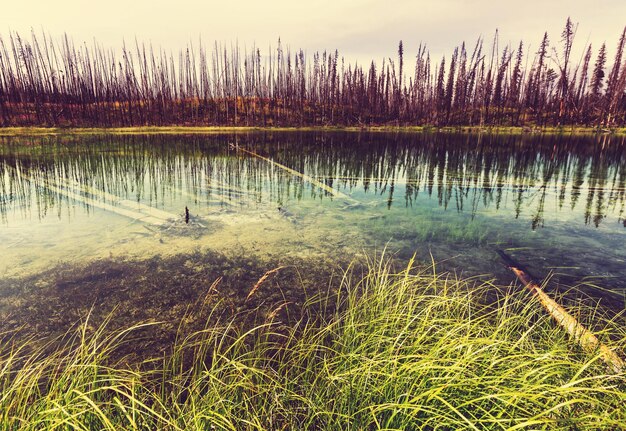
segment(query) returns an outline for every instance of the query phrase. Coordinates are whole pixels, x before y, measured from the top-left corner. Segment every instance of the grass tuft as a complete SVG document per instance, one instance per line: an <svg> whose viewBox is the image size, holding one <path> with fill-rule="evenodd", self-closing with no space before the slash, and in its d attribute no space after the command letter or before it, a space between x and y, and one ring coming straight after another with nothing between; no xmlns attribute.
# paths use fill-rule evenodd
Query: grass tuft
<svg viewBox="0 0 626 431"><path fill-rule="evenodd" d="M329 297L311 298L306 306L316 311L322 303L332 304L333 309L301 321L287 329L272 317L254 327L242 329L233 320L178 339L170 357L151 360L136 368L108 363L113 351L130 339L135 328L109 334L104 326L89 331L88 321L79 327L73 336L35 349L30 341L4 344L0 353L0 429L70 429L85 430L196 429L243 430L325 429L504 430L559 429L565 430L620 429L626 421L626 374L612 374L597 356L583 353L522 289L508 289L495 303L483 301L486 291L495 289L489 284L478 285L442 273L414 271L412 264L399 271L379 260L361 279L347 272L340 290ZM626 342L626 329L616 321L599 321L607 328L601 335L622 353ZM600 319L599 314L581 307L576 316Z"/></svg>

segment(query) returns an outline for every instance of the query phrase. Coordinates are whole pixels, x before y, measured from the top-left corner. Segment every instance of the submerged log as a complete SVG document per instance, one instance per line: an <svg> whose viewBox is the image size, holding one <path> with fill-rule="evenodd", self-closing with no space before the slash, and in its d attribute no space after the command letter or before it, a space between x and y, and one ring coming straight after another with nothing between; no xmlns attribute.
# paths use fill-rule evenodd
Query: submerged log
<svg viewBox="0 0 626 431"><path fill-rule="evenodd" d="M525 268L501 250L496 250L507 266L517 277L531 292L548 312L586 352L593 354L598 354L614 373L620 373L624 370L626 365L622 359L606 345L600 342L596 336L588 329L579 322L561 306L555 301L547 295Z"/></svg>
<svg viewBox="0 0 626 431"><path fill-rule="evenodd" d="M230 144L231 148L238 150L252 156L256 157L269 163L273 166L275 166L293 175L303 179L303 180L320 188L335 197L340 198L348 202L355 203L357 201L351 197L339 191L334 189L314 178L274 161L271 159L260 155L252 151Z"/></svg>
<svg viewBox="0 0 626 431"><path fill-rule="evenodd" d="M98 208L135 220L154 225L160 226L164 224L167 220L152 215L124 208L101 202L95 199L87 197L68 189L49 183L45 180L41 180L37 183L53 192L89 206Z"/></svg>
<svg viewBox="0 0 626 431"><path fill-rule="evenodd" d="M79 183L78 181L58 178L55 185L75 194L76 190L82 196L90 201L99 201L105 203L108 201L116 208L123 206L130 210L144 214L142 217L148 216L156 219L160 219L164 222L170 221L178 218L177 215L143 204L137 201L131 201L99 189L94 188L88 185Z"/></svg>
<svg viewBox="0 0 626 431"><path fill-rule="evenodd" d="M69 184L60 179L58 183L52 183L43 178L34 178L23 172L19 169L14 168L5 164L5 169L12 169L16 171L19 181L24 180L31 182L52 192L84 204L88 206L102 209L130 219L158 226L162 226L167 222L176 218L175 215L137 203L138 209L134 209L115 206L113 203L102 202L94 197L92 197L95 193L86 187L81 187L77 186L80 190L76 190ZM107 198L113 202L131 205L130 202L104 192L99 192L101 197Z"/></svg>

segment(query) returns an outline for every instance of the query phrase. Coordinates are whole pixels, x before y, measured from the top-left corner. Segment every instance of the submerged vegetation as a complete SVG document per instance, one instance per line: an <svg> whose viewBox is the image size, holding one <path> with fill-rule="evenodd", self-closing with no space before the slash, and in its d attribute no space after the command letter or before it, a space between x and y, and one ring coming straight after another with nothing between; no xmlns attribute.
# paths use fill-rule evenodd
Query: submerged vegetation
<svg viewBox="0 0 626 431"><path fill-rule="evenodd" d="M581 352L523 289L500 290L496 302L484 302L484 293L495 287L470 282L411 268L396 271L389 265L374 263L363 278L347 271L336 294L311 297L303 306L317 309L289 327L280 326L280 318L270 314L247 329L227 320L174 340L173 355L131 366L110 359L141 327L110 333L104 325L94 330L87 320L71 339L45 346L39 355L28 343L3 344L0 354L0 427L4 429L55 429L108 430L169 429L268 430L291 429L443 429L555 429L560 430L621 429L626 421L626 374L613 374L597 355ZM626 327L619 320L606 321L591 308L581 307L571 311L585 323L606 328L599 335L619 353L626 347Z"/></svg>
<svg viewBox="0 0 626 431"><path fill-rule="evenodd" d="M425 44L419 44L413 73L404 70L406 61L402 40L394 57L364 66L346 63L338 52L316 52L309 58L301 49L293 52L279 41L277 47L264 54L254 47L245 53L236 44L229 47L216 43L211 47L189 45L175 55L139 42L118 52L99 46L76 45L67 35L58 43L48 36L32 33L29 41L15 32L0 40L0 126L110 127L155 125L220 126L302 126L323 125L365 126L386 124L403 125L467 126L508 125L514 126L581 125L612 128L626 125L626 62L623 55L626 42L626 28L621 35L611 64L605 43L600 47L586 46L578 63L571 57L577 27L569 18L556 44L545 32L536 52L528 51L529 42L520 42L517 47L500 46L497 31L489 48L480 37L471 47L463 43L439 61L432 59Z"/></svg>

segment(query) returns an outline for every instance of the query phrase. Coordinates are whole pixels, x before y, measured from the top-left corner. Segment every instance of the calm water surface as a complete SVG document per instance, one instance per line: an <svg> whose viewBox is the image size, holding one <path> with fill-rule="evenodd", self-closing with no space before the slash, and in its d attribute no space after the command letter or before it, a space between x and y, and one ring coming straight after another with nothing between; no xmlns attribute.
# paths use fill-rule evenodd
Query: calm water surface
<svg viewBox="0 0 626 431"><path fill-rule="evenodd" d="M553 289L574 289L622 308L626 291L626 145L623 138L591 137L533 137L360 133L262 133L250 135L23 137L0 140L0 280L21 280L68 263L79 268L102 259L142 260L155 256L166 257L194 251L212 251L278 261L285 256L314 260L323 258L344 261L383 250L403 260L415 255L423 262L437 261L437 268L508 283L513 279L500 263L494 249L506 249L540 278L550 276Z"/></svg>

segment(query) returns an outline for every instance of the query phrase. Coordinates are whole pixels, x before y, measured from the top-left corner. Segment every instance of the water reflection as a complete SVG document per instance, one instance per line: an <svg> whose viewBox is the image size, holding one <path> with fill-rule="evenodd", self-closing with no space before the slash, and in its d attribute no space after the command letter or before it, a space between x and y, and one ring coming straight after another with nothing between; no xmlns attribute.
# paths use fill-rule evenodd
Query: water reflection
<svg viewBox="0 0 626 431"><path fill-rule="evenodd" d="M66 185L71 182L80 190L92 189L106 192L98 197L104 201L113 196L157 206L182 194L196 202L223 199L223 203L241 200L244 192L258 202L265 198L278 203L291 199L324 198L324 191L259 159L239 153L226 144L232 142L314 177L331 187L351 193L362 192L380 196L388 206L397 205L412 206L421 193L433 198L444 208L473 214L485 209L500 210L504 199L508 199L515 209L510 215L518 218L527 213L530 228L545 227L546 202L550 205L549 211L575 211L580 213L585 224L598 225L622 220L626 189L626 166L623 138L476 136L468 135L308 134L290 134L220 136L124 136L56 137L34 138L3 138L0 150L2 173L0 177L0 213L5 224L11 211L27 215L32 211L39 219L54 211L63 218L63 209L72 199L50 189L49 184Z"/></svg>
<svg viewBox="0 0 626 431"><path fill-rule="evenodd" d="M610 289L626 291L625 209L626 191L625 137L514 136L431 134L344 133L278 133L172 136L72 136L2 139L0 147L0 249L6 258L0 276L14 275L37 262L51 266L55 262L135 251L137 256L204 247L253 253L343 255L387 245L403 257L416 253L427 260L430 254L456 268L475 274L503 274L495 265L493 246L520 250L518 257L568 285L597 281L599 276ZM191 214L191 227L183 227L186 206ZM242 149L277 162L256 157Z"/></svg>

